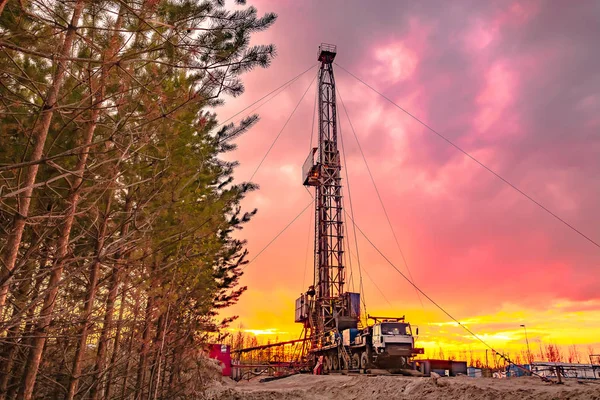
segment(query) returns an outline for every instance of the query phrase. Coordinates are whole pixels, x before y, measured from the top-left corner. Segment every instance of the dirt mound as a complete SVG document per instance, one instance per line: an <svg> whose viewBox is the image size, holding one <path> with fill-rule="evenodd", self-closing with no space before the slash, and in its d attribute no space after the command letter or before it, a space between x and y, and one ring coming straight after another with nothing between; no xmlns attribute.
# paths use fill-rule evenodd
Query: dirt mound
<svg viewBox="0 0 600 400"><path fill-rule="evenodd" d="M433 378L414 378L394 376L350 376L336 375L324 376L297 375L290 377L265 383L251 382L234 383L214 388L208 397L215 400L235 400L239 399L258 400L319 400L332 399L355 400L369 398L377 398L411 400L423 399L440 400L494 400L499 399L514 400L553 400L562 399L585 400L600 400L600 383L596 382L581 383L570 381L563 385L555 385L541 382L538 378L518 378L498 380L487 378L469 378L465 377L432 379Z"/></svg>

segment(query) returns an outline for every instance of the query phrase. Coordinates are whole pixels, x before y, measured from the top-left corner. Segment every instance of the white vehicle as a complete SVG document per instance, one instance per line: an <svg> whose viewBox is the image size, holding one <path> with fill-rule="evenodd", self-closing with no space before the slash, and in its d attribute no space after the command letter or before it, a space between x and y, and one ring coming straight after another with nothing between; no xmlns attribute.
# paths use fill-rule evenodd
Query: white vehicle
<svg viewBox="0 0 600 400"><path fill-rule="evenodd" d="M410 324L405 322L405 318L392 318L374 317L368 316L369 319L374 320L374 324L360 330L356 329L346 329L342 331L342 335L339 352L342 356L339 365L334 358L331 363L334 369L337 363L342 369L360 369L365 370L372 367L384 369L399 369L408 368L412 357L418 354L423 354L423 348L415 348L415 338ZM333 358L335 354L330 352L329 356ZM415 333L418 335L418 327Z"/></svg>

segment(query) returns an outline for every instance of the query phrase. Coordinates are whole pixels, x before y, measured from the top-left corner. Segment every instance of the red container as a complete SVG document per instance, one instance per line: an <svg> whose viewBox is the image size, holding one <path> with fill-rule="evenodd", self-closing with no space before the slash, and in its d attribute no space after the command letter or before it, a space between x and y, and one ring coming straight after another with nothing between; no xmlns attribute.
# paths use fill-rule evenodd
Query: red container
<svg viewBox="0 0 600 400"><path fill-rule="evenodd" d="M231 376L231 361L230 346L225 344L210 344L209 347L209 356L210 358L218 360L222 368L222 376Z"/></svg>

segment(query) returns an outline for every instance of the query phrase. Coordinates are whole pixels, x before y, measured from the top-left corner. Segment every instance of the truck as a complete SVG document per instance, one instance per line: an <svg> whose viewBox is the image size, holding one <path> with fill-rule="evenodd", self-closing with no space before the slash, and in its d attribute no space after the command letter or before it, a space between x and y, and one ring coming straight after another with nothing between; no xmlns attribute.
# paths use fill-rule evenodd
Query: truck
<svg viewBox="0 0 600 400"><path fill-rule="evenodd" d="M424 349L415 347L415 337L410 323L406 322L404 317L376 317L368 315L368 319L374 322L361 329L355 328L346 328L340 332L333 330L326 334L321 347L313 350L316 356L323 356L323 364L325 372L340 370L356 370L365 371L372 368L383 369L391 371L411 368L411 359L417 355L424 353ZM418 327L414 333L418 337Z"/></svg>

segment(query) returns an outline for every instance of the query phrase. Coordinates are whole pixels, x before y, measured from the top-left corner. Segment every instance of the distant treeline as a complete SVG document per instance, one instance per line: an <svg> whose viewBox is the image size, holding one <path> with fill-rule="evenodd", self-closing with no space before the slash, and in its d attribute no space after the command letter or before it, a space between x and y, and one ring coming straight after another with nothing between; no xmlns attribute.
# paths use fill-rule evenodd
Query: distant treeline
<svg viewBox="0 0 600 400"><path fill-rule="evenodd" d="M250 45L251 35L269 27L277 17L273 14L257 15L256 9L239 0L226 8L222 0L177 1L173 0L0 0L0 399L125 399L196 398L201 389L199 350L208 337L219 340L220 330L234 319L216 320L218 311L236 302L246 288L238 285L246 255L245 243L231 235L252 217L255 211L242 211L240 201L255 185L232 182L235 163L223 161L222 154L236 148L232 141L258 121L255 115L224 125L217 122L213 109L223 103L223 95L235 96L244 92L240 77L252 68L269 66L275 47Z"/></svg>
<svg viewBox="0 0 600 400"><path fill-rule="evenodd" d="M502 358L500 353L504 354L512 362L519 364L526 364L537 361L579 363L590 364L590 355L597 355L595 348L591 346L584 347L575 345L563 346L536 341L527 351L527 347L523 347L518 350L507 350L498 348L496 353L490 349L474 348L456 350L445 349L442 345L436 348L426 347L425 354L418 357L422 359L438 359L466 361L469 366L480 368L501 369L505 367L507 361ZM225 341L234 350L259 346L280 342L280 338L265 338L246 332L240 327L227 337ZM254 361L280 359L291 360L298 360L301 344L279 347L257 351L247 356Z"/></svg>
<svg viewBox="0 0 600 400"><path fill-rule="evenodd" d="M531 362L561 362L590 364L590 355L596 354L593 346L587 346L584 350L583 346L572 345L564 346L539 341L531 344L529 350L524 346L516 350L507 350L498 348L496 353L488 348L487 350L479 348L475 349L445 350L442 346L435 349L425 349L425 358L435 358L467 361L469 366L481 368L486 367L495 369L504 367L506 361L501 357L500 353L505 355L512 362L519 364L527 364Z"/></svg>

